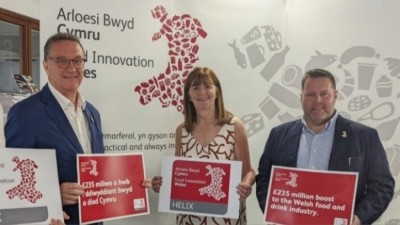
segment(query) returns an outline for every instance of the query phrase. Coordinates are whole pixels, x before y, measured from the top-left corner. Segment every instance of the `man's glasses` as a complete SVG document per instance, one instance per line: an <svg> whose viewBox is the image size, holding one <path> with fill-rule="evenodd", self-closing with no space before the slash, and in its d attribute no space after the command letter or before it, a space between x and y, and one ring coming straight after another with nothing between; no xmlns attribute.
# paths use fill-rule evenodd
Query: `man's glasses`
<svg viewBox="0 0 400 225"><path fill-rule="evenodd" d="M69 59L61 57L59 58L48 57L47 59L54 60L56 60L56 64L57 64L59 68L67 68L70 64L72 61L72 65L76 68L79 69L83 67L85 63L86 60L81 58Z"/></svg>

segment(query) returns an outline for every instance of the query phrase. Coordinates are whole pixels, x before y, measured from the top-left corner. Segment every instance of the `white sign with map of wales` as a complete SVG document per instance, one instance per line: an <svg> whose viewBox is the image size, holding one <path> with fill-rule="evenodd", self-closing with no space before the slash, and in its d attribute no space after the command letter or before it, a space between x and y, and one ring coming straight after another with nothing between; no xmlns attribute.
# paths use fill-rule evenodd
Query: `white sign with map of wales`
<svg viewBox="0 0 400 225"><path fill-rule="evenodd" d="M54 149L22 149L0 148L0 225L23 224L49 224L52 218L63 220L62 204L61 203L57 170L56 155Z"/></svg>
<svg viewBox="0 0 400 225"><path fill-rule="evenodd" d="M239 216L239 196L236 191L236 187L241 181L242 161L217 160L211 159L198 159L178 157L164 157L162 163L162 170L161 174L163 178L163 184L160 190L159 205L159 212L179 213L196 215L231 218L237 219Z"/></svg>

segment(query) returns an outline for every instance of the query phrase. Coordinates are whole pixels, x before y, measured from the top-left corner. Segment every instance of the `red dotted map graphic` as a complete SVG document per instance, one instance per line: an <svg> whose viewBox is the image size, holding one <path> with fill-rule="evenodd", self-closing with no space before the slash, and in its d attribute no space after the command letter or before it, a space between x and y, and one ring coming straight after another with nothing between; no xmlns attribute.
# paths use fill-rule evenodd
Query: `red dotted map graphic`
<svg viewBox="0 0 400 225"><path fill-rule="evenodd" d="M153 98L158 98L163 108L175 106L180 113L183 109L183 86L189 73L194 67L194 63L199 59L198 56L199 46L197 42L198 37L206 38L207 34L203 29L201 23L196 19L187 14L184 14L180 16L175 15L170 17L163 6L156 6L151 12L154 19L158 19L162 25L160 30L153 35L152 41L157 41L163 37L167 39L168 45L168 49L169 61L165 70L158 75L153 76L151 79L136 86L133 90L140 95L140 104L145 105L152 101Z"/></svg>
<svg viewBox="0 0 400 225"><path fill-rule="evenodd" d="M17 196L21 200L25 199L32 203L34 203L39 199L43 197L42 193L35 188L36 184L35 171L38 167L36 163L33 160L29 159L20 160L19 157L16 156L11 159L18 165L13 169L14 172L19 169L21 177L21 182L16 186L8 190L6 193L10 200Z"/></svg>

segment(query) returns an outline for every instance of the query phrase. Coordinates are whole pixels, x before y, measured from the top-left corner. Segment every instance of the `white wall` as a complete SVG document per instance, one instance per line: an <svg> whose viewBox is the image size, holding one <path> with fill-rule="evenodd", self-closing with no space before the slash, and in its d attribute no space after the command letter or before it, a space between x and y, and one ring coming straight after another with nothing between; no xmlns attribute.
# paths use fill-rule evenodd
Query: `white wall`
<svg viewBox="0 0 400 225"><path fill-rule="evenodd" d="M324 54L344 55L348 50L358 46L365 47L382 53L382 57L361 58L362 62L379 64L377 74L390 76L383 60L388 56L397 58L400 34L392 24L399 19L396 9L399 3L395 1L383 1L385 4L371 0L366 4L361 4L362 0L345 2L337 0L318 5L316 1L304 1L308 7L304 7L296 1L289 1L288 13L275 13L283 16L279 17L265 7L259 7L259 11L245 16L252 18L234 17L221 17L221 20L211 20L212 8L203 2L201 7L192 7L198 10L191 10L191 14L196 17L204 13L210 13L210 16L203 16L201 21L213 41L200 40L201 48L201 64L213 68L224 67L216 70L218 74L230 75L219 77L224 85L225 104L239 116L251 113L261 115L258 104L268 95L269 85L281 83L277 77L268 83L260 78L257 68L244 70L235 64L232 50L225 41L238 40L252 27L262 25L272 25L285 36L284 43L292 48L286 59L286 66L300 65L302 69L318 50ZM140 75L157 74L159 67L154 70L133 68L118 67L119 72L112 71L117 67L90 63L87 67L98 71L98 79L86 80L83 89L85 97L95 103L102 113L103 129L107 132L132 131L140 133L154 132L140 119L147 118L149 111L157 112L161 110L156 101L144 107L140 107L129 98L137 99L137 95L132 96L133 78L124 78L134 74L136 83L145 79ZM120 17L135 16L140 35L133 32L129 37L135 36L129 44L121 44L111 51L118 55L139 55L143 58L156 58L158 63L163 65L163 53L163 42L151 43L150 36L159 27L155 21L148 22L145 18L150 17L149 10L142 6L137 6L126 12L114 13ZM95 25L88 27L69 21L64 21L71 29L76 28L94 30L113 29L114 33L102 32L103 45L99 47L94 40L84 40L86 47L104 53L108 53L108 46L115 45L115 39L126 40L128 35L112 28ZM0 0L0 7L34 18L40 19L40 0ZM270 128L281 123L275 116L273 119L266 119L267 128L249 138L253 167L257 169L259 157L263 149ZM261 224L262 217L253 194L248 201L248 216L249 224ZM358 95L374 95L372 107L381 101L373 91L358 90L337 104L338 108L346 110L347 103ZM121 90L127 90L131 92L121 92L127 105L120 107L122 100L110 95L100 97L98 91L108 90L113 84ZM400 202L400 197L396 197L383 219L376 224L382 224L390 219L395 222ZM393 151L400 146L395 134L393 138L384 143L386 150L392 153L391 158L395 159ZM85 6L90 1L79 1L79 12L96 14L98 11ZM146 153L153 162L148 164L154 166L148 175L155 175L159 165L154 165L154 157L161 157L159 152ZM42 21L42 30L46 33L54 32L54 26L46 26L47 23L61 23L58 21ZM135 224L150 222L155 225L155 217L135 218ZM353 64L344 65L345 70L357 75L357 60ZM173 219L162 217L155 209L151 211L161 221L173 221ZM237 99L243 99L243 96L252 96L252 100L237 104ZM327 68L338 73L338 61ZM113 82L98 82L108 76L113 75ZM352 117L359 118L365 111L352 112ZM113 112L115 108L124 108L126 112L119 112L117 117ZM42 7L42 12L51 11L51 6L47 4ZM217 22L221 24L237 24L233 30L231 26L215 26ZM342 79L339 85L346 86L344 73L340 73ZM170 118L176 112L172 110L162 116ZM211 57L214 50L219 48L219 57ZM400 110L397 104L393 103L397 111L393 116L397 117ZM115 221L119 224L131 224L133 221ZM286 107L276 101L283 114ZM169 123L172 131L177 122L172 120ZM129 118L133 121L121 123L121 118ZM152 192L149 197L155 202L157 198ZM400 97L384 99L396 102ZM110 6L109 12L120 10ZM372 121L370 125L377 127L379 123ZM396 87L393 96L400 96ZM292 116L302 113L299 108ZM324 13L325 20L317 19ZM160 130L156 131L166 133L170 130ZM399 85L400 80L392 78ZM400 193L400 189L396 187L396 193ZM150 1L152 5L159 0ZM398 165L392 161L393 168ZM292 91L296 87L287 87ZM381 35L388 32L392 35ZM137 10L143 7L147 10ZM264 15L269 15L266 21ZM396 180L400 179L398 172ZM178 15L182 12L175 10ZM173 11L172 6L167 9ZM381 16L374 16L374 12ZM218 32L212 28L222 30ZM400 131L400 125L396 130ZM186 4L197 4L193 2ZM311 35L313 40L309 41Z"/></svg>

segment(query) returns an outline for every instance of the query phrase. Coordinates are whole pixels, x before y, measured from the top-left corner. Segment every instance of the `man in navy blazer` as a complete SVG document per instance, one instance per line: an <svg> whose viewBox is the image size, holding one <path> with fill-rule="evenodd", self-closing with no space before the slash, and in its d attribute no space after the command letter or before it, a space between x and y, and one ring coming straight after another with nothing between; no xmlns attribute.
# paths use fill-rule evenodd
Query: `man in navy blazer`
<svg viewBox="0 0 400 225"><path fill-rule="evenodd" d="M76 36L65 33L57 33L49 38L45 44L43 65L48 77L48 82L41 91L16 104L10 109L5 127L6 147L47 149L55 149L56 153L61 196L64 211L67 215L65 219L67 224L79 224L78 197L84 193L84 188L77 183L77 169L76 160L77 154L92 153L104 153L103 137L99 112L89 102L85 101L78 89L82 81L85 61L83 47Z"/></svg>
<svg viewBox="0 0 400 225"><path fill-rule="evenodd" d="M322 170L345 171L358 172L358 181L352 225L370 224L377 220L387 207L391 201L394 191L395 182L391 174L387 157L376 130L356 122L346 119L338 114L334 107L337 96L336 85L334 77L330 72L320 69L315 69L307 72L303 78L301 98L304 114L303 118L283 124L272 129L269 136L263 153L260 159L258 171L256 178L256 192L260 208L264 213L272 165Z"/></svg>

